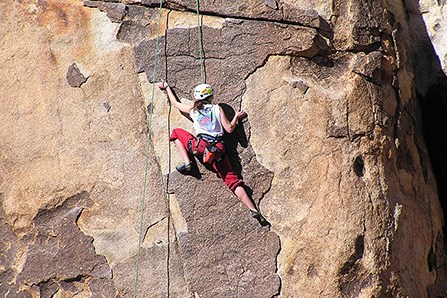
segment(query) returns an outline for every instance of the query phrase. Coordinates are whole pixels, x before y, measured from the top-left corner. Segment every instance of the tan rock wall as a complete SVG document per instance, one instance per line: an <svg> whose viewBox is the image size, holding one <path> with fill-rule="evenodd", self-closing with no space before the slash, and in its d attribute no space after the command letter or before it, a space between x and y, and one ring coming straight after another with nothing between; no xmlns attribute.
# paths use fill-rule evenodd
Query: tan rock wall
<svg viewBox="0 0 447 298"><path fill-rule="evenodd" d="M11 1L5 9L8 27L2 26L2 93L1 160L3 221L11 225L17 235L26 236L33 232L33 219L41 209L51 209L62 204L67 198L84 191L88 192L92 205L84 208L77 223L82 232L93 237L91 246L98 255L105 256L114 276L114 292L124 293L132 289L134 266L138 242L140 206L146 146L146 117L142 85L135 70L135 60L132 48L116 40L119 24L111 22L104 12L84 7L82 1ZM142 277L153 276L141 289L164 293L167 287L166 268L169 222L166 195L162 186L160 169L154 158L149 157L147 205L153 210L144 217L145 230L151 227L143 245ZM78 88L71 87L66 80L67 68L74 62L88 80ZM87 292L92 290L94 296L101 293L87 277L90 290L68 291L73 295L78 292L88 297ZM56 283L63 284L57 271L51 278ZM17 256L24 255L27 246L14 252ZM25 266L33 266L30 259L25 255ZM50 283L45 280L26 285L36 288L37 283ZM180 292L185 285L180 283L176 286ZM172 284L178 284L172 272ZM6 289L6 283L2 283L2 291ZM65 276L68 280L77 276ZM88 272L79 273L88 276ZM84 253L78 250L75 254Z"/></svg>
<svg viewBox="0 0 447 298"><path fill-rule="evenodd" d="M371 94L377 95L377 87L345 69L325 70L329 77L316 80L311 73L319 68L304 61L292 62L290 57L275 56L270 58L266 65L247 80L247 90L243 98L243 107L250 113L252 123L260 123L265 114L271 115L267 123L251 126L251 143L260 162L275 174L271 188L261 205L272 222L272 229L280 235L281 251L278 257L278 270L283 282L284 297L330 295L339 291L341 296L368 296L379 295L382 282L380 276L397 264L396 271L401 266L414 273L398 277L406 280L390 281L390 288L399 288L398 284L405 284L400 295L425 295L422 284L431 284L435 282L436 274L427 270L427 257L432 246L436 240L431 232L417 238L418 245L400 247L398 243L418 229L441 233L442 221L432 219L442 219L438 202L429 198L436 197L433 177L425 178L398 168L413 165L422 173L419 151L415 142L420 142L421 136L413 137L414 131L399 132L408 145L394 146L392 136L393 130L380 125L375 120L379 116L373 104L375 100L383 106L379 98L371 98ZM413 260L415 266L399 262L390 262L396 257L400 259L405 255ZM346 129L333 130L333 116L343 119L335 122ZM400 154L410 154L410 161L399 161ZM360 101L366 89L369 93L368 100ZM334 131L346 131L346 135L330 135ZM306 87L304 93L297 88L298 84ZM417 223L408 221L408 217L418 218ZM407 122L403 127L411 127L415 124ZM410 199L422 196L417 203ZM395 257L392 249L399 250ZM409 276L419 276L416 281ZM277 74L273 80L270 73ZM417 252L422 246L425 250Z"/></svg>

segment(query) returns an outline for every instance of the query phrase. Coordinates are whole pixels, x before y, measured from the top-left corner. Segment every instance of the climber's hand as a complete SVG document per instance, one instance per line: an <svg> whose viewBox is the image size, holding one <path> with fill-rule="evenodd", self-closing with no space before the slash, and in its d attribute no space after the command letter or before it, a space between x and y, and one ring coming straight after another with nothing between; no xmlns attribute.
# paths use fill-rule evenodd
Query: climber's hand
<svg viewBox="0 0 447 298"><path fill-rule="evenodd" d="M166 90L166 89L168 86L167 82L162 81L157 83L159 89L162 90Z"/></svg>
<svg viewBox="0 0 447 298"><path fill-rule="evenodd" d="M247 115L245 111L240 111L236 112L236 118L239 120L244 118L248 116Z"/></svg>

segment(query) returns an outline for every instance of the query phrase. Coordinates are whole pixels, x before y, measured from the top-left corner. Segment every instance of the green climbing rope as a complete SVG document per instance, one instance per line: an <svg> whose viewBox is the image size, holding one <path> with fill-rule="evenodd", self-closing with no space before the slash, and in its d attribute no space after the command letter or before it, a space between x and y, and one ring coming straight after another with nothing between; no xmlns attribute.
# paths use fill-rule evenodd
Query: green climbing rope
<svg viewBox="0 0 447 298"><path fill-rule="evenodd" d="M155 94L155 85L157 73L157 69L159 50L159 44L161 29L161 21L163 1L161 0L159 2L158 34L155 49L155 54L153 71L152 84L152 91L151 102L149 110L148 134L147 139L146 156L145 165L142 197L141 202L141 210L140 219L139 236L138 247L136 265L136 270L134 284L134 293L133 297L136 298L137 294L137 287L138 281L140 260L141 250L141 246L143 235L143 223L145 208L145 199L147 188L147 177L149 161L149 155L151 139L151 132L152 122L153 106Z"/></svg>
<svg viewBox="0 0 447 298"><path fill-rule="evenodd" d="M198 23L198 34L199 54L200 63L201 79L201 83L205 83L205 74L204 70L203 53L202 34L201 29L202 25L199 7L199 0L196 0L196 8Z"/></svg>
<svg viewBox="0 0 447 298"><path fill-rule="evenodd" d="M149 107L149 115L148 130L145 165L142 197L141 202L141 208L139 230L139 236L134 284L134 292L133 297L136 298L137 294L137 288L139 273L141 250L141 246L143 238L143 224L145 208L145 198L147 190L147 177L149 162L149 155L151 140L152 117L153 111L153 106L155 94L155 84L157 77L157 72L159 49L161 30L161 21L163 1L159 0L158 33L155 48L155 52L153 72L152 83L152 88L151 103ZM201 25L201 18L199 8L199 0L196 0L196 4L198 24L198 33L199 53L201 77L201 82L205 84L205 77L203 53Z"/></svg>

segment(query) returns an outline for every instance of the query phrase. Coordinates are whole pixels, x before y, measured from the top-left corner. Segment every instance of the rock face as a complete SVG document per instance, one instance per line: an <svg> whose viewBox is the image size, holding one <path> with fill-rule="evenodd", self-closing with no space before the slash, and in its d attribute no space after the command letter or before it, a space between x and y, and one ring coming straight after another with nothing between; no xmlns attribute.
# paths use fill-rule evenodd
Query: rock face
<svg viewBox="0 0 447 298"><path fill-rule="evenodd" d="M201 39L198 35L196 5L193 1L165 1L161 10L158 1L146 0L108 1L8 0L0 6L0 67L1 115L0 138L0 295L7 297L133 297L292 297L447 297L447 264L444 213L447 209L446 184L447 162L437 135L445 127L446 87L442 16L446 13L443 3L408 1L300 1L200 1ZM214 173L197 161L198 170L186 177L172 170L181 157L167 139L173 127L191 130L193 125L167 104L165 94L153 87L152 80L166 79L185 103L203 76L216 90L216 98L229 116L242 107L250 116L225 141L231 161L244 178L248 191L272 225L262 228ZM203 46L203 56L199 50L199 39Z"/></svg>
<svg viewBox="0 0 447 298"><path fill-rule="evenodd" d="M419 6L413 6L410 12L416 15L422 15L422 17L427 29L427 33L435 49L441 64L443 72L447 74L447 50L443 41L447 39L447 20L444 18L447 13L447 2L444 0L440 0L435 3L428 1L420 1Z"/></svg>

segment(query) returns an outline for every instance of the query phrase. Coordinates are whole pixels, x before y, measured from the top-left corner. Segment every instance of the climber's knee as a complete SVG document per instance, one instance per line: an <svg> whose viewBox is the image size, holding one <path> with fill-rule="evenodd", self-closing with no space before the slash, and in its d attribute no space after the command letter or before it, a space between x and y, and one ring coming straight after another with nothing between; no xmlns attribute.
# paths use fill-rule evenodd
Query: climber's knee
<svg viewBox="0 0 447 298"><path fill-rule="evenodd" d="M192 139L194 139L194 136L190 133L180 128L175 128L172 132L170 137L169 138L170 141L174 141L177 140L181 142L186 149L188 146L188 142Z"/></svg>

